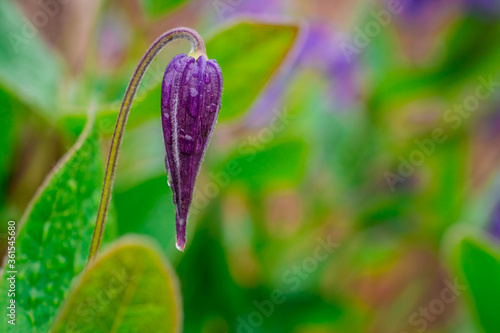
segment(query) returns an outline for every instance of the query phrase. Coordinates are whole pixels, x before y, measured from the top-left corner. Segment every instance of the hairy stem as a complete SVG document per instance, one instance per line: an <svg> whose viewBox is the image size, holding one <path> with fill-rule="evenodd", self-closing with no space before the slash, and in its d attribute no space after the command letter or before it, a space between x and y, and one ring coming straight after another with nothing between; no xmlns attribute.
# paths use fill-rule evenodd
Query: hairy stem
<svg viewBox="0 0 500 333"><path fill-rule="evenodd" d="M166 32L157 39L148 49L140 61L134 73L128 86L120 109L112 138L104 180L100 203L90 249L88 264L93 261L100 247L110 200L120 146L128 117L132 103L140 83L149 65L163 47L173 40L183 38L189 40L191 44L191 50L189 55L197 58L202 55L206 56L206 52L204 42L197 32L188 28L181 27L172 29Z"/></svg>

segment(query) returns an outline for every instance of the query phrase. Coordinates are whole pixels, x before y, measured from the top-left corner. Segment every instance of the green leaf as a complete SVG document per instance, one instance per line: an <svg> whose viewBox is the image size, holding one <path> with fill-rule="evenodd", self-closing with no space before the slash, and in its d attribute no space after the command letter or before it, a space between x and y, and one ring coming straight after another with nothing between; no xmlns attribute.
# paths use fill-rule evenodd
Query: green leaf
<svg viewBox="0 0 500 333"><path fill-rule="evenodd" d="M38 29L30 24L11 0L0 1L0 64L0 85L15 95L26 104L36 109L41 109L49 117L53 116L55 110L57 93L61 76L61 70L54 56L40 38Z"/></svg>
<svg viewBox="0 0 500 333"><path fill-rule="evenodd" d="M292 49L299 31L298 27L293 25L267 24L252 22L239 22L217 34L206 43L208 57L217 61L223 73L224 89L222 97L222 106L218 120L223 121L232 120L244 114L268 83ZM148 90L142 99L136 101L132 107L132 117L143 119L153 117L158 117L159 109L161 84L158 84L155 88Z"/></svg>
<svg viewBox="0 0 500 333"><path fill-rule="evenodd" d="M21 222L17 224L18 233L15 245L15 268L7 265L4 269L0 287L0 302L8 305L6 278L10 275L9 270L17 270L16 291L16 332L44 332L53 319L61 302L66 296L72 280L85 266L99 202L103 170L98 140L93 121L89 121L84 131L74 146L58 163L39 190L27 209ZM0 331L4 332L15 327L8 324L6 319L0 322Z"/></svg>
<svg viewBox="0 0 500 333"><path fill-rule="evenodd" d="M147 16L152 18L156 18L161 16L176 8L182 4L186 2L186 0L141 0L142 7Z"/></svg>
<svg viewBox="0 0 500 333"><path fill-rule="evenodd" d="M294 25L286 25L251 22L239 22L218 34L207 42L206 47L209 58L216 59L222 70L224 82L224 89L222 99L222 107L219 117L220 121L233 119L243 114L250 106L281 65L292 48L299 32L299 28Z"/></svg>
<svg viewBox="0 0 500 333"><path fill-rule="evenodd" d="M460 283L464 283L467 287L465 291L467 296L468 304L473 316L478 324L483 329L485 333L495 333L500 331L500 322L498 319L498 303L500 299L500 248L484 238L476 236L473 236L468 233L460 237L453 254L453 261Z"/></svg>
<svg viewBox="0 0 500 333"><path fill-rule="evenodd" d="M86 270L68 299L53 328L52 333L78 332L82 333L135 332L180 332L182 325L181 300L177 278L167 261L160 255L160 251L153 247L143 240L128 237L119 241L99 256L97 260Z"/></svg>

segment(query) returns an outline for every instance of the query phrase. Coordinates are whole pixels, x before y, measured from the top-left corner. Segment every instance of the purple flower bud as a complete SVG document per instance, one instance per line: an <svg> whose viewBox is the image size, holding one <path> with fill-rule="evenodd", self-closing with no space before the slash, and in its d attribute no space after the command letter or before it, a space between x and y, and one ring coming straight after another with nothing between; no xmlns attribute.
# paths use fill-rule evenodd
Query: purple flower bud
<svg viewBox="0 0 500 333"><path fill-rule="evenodd" d="M215 60L207 60L203 55L195 59L184 54L179 54L168 65L164 75L161 96L162 121L166 153L165 161L176 210L176 226L177 236L176 245L179 250L184 250L186 238L186 224L196 179L205 152L218 116L221 104L222 84L222 74L220 68Z"/></svg>

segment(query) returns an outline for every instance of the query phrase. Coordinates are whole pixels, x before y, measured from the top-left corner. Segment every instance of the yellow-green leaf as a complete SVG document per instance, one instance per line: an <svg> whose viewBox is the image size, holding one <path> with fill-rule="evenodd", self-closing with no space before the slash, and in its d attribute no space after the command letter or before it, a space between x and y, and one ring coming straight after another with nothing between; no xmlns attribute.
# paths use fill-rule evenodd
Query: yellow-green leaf
<svg viewBox="0 0 500 333"><path fill-rule="evenodd" d="M222 99L222 108L218 120L228 120L238 117L247 110L283 62L293 46L299 31L297 25L288 25L252 22L240 22L222 31L209 40L206 45L208 57L217 60L222 70L224 82L224 89Z"/></svg>
<svg viewBox="0 0 500 333"><path fill-rule="evenodd" d="M56 333L67 333L71 332L88 333L133 332L167 333L180 332L182 327L181 301L177 278L169 264L162 256L160 250L152 246L146 239L133 237L126 237L112 245L108 250L104 251L90 267L85 271L68 299L57 320L51 332Z"/></svg>

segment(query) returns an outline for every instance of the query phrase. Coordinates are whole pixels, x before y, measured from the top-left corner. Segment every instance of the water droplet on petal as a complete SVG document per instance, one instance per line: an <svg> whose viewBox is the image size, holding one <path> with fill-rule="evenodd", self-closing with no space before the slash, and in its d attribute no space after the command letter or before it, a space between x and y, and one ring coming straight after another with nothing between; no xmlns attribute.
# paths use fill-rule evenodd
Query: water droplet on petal
<svg viewBox="0 0 500 333"><path fill-rule="evenodd" d="M191 75L194 77L198 77L199 72L199 68L200 67L196 66L193 65L195 64L191 65L195 67L192 68Z"/></svg>
<svg viewBox="0 0 500 333"><path fill-rule="evenodd" d="M172 187L171 184L172 181L171 176L169 171L167 171L167 183L169 187Z"/></svg>
<svg viewBox="0 0 500 333"><path fill-rule="evenodd" d="M182 68L181 67L181 61L179 61L181 60L177 61L174 63L174 67L176 71L177 70L179 72L180 72Z"/></svg>

